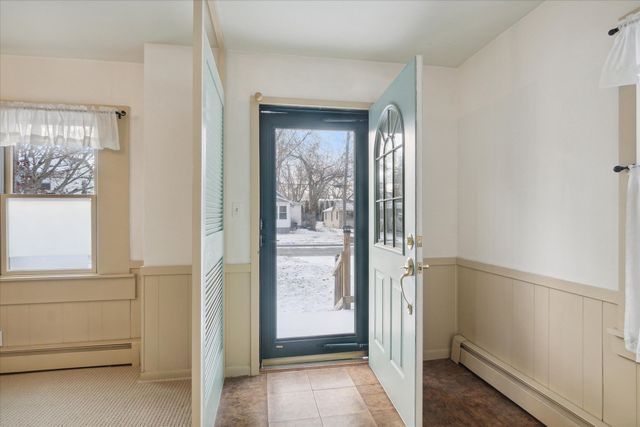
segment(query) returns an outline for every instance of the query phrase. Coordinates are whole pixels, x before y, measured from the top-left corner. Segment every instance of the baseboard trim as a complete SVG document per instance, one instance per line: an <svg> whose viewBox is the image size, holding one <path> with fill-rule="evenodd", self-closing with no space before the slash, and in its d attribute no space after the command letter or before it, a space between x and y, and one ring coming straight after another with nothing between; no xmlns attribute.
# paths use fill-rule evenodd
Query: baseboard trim
<svg viewBox="0 0 640 427"><path fill-rule="evenodd" d="M231 377L248 376L251 374L251 370L249 365L245 365L247 366L229 366L225 367L225 377Z"/></svg>
<svg viewBox="0 0 640 427"><path fill-rule="evenodd" d="M426 361L443 359L447 359L449 358L451 353L450 349L446 348L442 349L423 350L423 360Z"/></svg>
<svg viewBox="0 0 640 427"><path fill-rule="evenodd" d="M124 343L107 345L59 347L55 348L24 349L19 351L5 351L0 356L0 374L74 368L122 365L139 366L139 346L137 342Z"/></svg>
<svg viewBox="0 0 640 427"><path fill-rule="evenodd" d="M183 370L179 370L156 372L141 372L138 378L142 381L161 381L182 380L191 379L191 369L185 369Z"/></svg>
<svg viewBox="0 0 640 427"><path fill-rule="evenodd" d="M502 362L481 348L459 336L458 340L460 348L459 362L546 425L573 426L590 426L603 427L608 426L600 420L569 402L560 396L544 388L506 364ZM452 348L452 353L457 352Z"/></svg>

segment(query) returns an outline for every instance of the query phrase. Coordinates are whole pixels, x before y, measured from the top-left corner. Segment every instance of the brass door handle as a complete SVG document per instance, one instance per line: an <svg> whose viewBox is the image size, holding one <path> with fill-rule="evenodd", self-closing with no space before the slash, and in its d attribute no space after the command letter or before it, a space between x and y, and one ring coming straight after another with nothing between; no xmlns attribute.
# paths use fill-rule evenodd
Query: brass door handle
<svg viewBox="0 0 640 427"><path fill-rule="evenodd" d="M406 262L406 264L401 268L405 270L400 279L401 294L403 298L407 305L407 310L410 315L414 314L413 313L413 306L406 297L404 290L403 284L403 280L407 277L413 276L415 268L413 258L409 257Z"/></svg>

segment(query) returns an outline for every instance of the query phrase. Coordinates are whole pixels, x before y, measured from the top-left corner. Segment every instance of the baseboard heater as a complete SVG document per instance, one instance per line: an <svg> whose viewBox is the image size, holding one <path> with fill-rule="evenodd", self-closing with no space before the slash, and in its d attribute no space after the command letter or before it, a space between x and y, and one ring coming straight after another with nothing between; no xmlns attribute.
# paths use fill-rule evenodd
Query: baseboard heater
<svg viewBox="0 0 640 427"><path fill-rule="evenodd" d="M138 358L138 346L131 342L122 342L118 343L111 343L75 345L46 346L39 348L31 348L7 349L0 352L0 373L10 373L73 368L99 366L137 364Z"/></svg>
<svg viewBox="0 0 640 427"><path fill-rule="evenodd" d="M536 383L510 366L499 360L481 348L466 339L460 335L456 335L453 340L451 355L452 360L463 365L546 425L551 426L588 426L607 427L605 423L553 392Z"/></svg>

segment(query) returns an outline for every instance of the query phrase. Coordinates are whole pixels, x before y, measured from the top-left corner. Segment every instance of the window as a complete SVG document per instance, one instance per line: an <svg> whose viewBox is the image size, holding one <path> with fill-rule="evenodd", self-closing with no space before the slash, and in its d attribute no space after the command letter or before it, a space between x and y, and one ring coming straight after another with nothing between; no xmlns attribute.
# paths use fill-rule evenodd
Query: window
<svg viewBox="0 0 640 427"><path fill-rule="evenodd" d="M287 207L286 205L282 205L280 206L279 207L279 213L278 218L281 220L286 220L287 218Z"/></svg>
<svg viewBox="0 0 640 427"><path fill-rule="evenodd" d="M404 169L403 150L404 134L402 117L398 109L393 105L389 105L384 110L379 120L375 142L375 166L376 170L375 185L375 202L376 216L374 237L376 244L404 251L404 200L403 196L404 188Z"/></svg>
<svg viewBox="0 0 640 427"><path fill-rule="evenodd" d="M96 150L89 148L72 148L68 146L47 144L18 144L5 149L5 155L10 161L4 161L9 170L5 173L5 197L6 233L4 262L5 272L67 271L95 271L95 212Z"/></svg>

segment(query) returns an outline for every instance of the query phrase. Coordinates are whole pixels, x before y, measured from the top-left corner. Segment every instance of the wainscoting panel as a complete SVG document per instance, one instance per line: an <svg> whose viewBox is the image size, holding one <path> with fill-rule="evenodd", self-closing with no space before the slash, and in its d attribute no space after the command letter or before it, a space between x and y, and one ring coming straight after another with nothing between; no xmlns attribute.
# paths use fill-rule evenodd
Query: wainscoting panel
<svg viewBox="0 0 640 427"><path fill-rule="evenodd" d="M562 281L554 279L537 280L537 276L464 260L458 260L457 284L458 294L458 331L466 339L512 369L537 388L541 393L576 415L587 424L597 425L604 423L615 426L638 426L640 368L636 363L615 353L614 344L621 339L611 333L617 329L618 307L613 301L618 300L615 292L571 283L565 287Z"/></svg>
<svg viewBox="0 0 640 427"><path fill-rule="evenodd" d="M422 296L425 309L423 318L424 326L423 355L424 360L448 358L450 353L451 340L456 331L456 270L455 259L440 258L436 259L426 259L425 263L430 265L429 269L425 270L423 280L424 291Z"/></svg>
<svg viewBox="0 0 640 427"><path fill-rule="evenodd" d="M161 379L183 377L189 377L191 365L191 271L190 266L175 266L171 267L141 267L142 283L142 379Z"/></svg>
<svg viewBox="0 0 640 427"><path fill-rule="evenodd" d="M234 264L226 266L225 275L225 375L230 377L237 376L250 375L251 351L251 320L253 315L250 310L251 292L251 281L250 264Z"/></svg>
<svg viewBox="0 0 640 427"><path fill-rule="evenodd" d="M0 373L88 366L123 363L139 364L139 330L131 325L139 324L136 318L139 314L134 305L137 301L135 273L121 275L89 276L78 278L4 278L0 286L0 328L4 337L0 351Z"/></svg>

